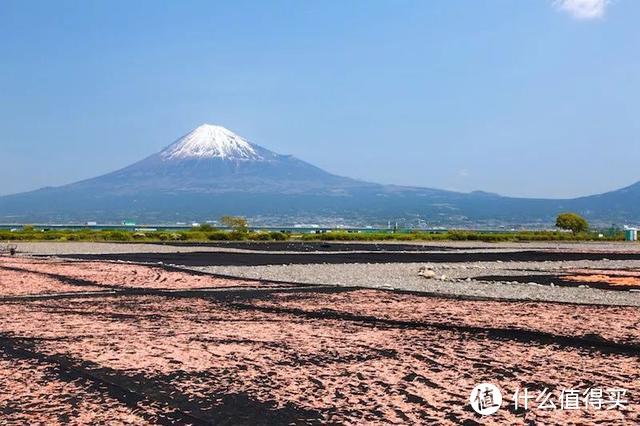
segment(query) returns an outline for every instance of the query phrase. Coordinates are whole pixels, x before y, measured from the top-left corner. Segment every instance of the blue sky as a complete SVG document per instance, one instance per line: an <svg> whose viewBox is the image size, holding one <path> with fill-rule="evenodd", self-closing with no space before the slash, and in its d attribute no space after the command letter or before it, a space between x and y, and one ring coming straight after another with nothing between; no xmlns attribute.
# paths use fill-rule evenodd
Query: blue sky
<svg viewBox="0 0 640 426"><path fill-rule="evenodd" d="M374 181L469 191L479 189L508 195L560 197L598 193L640 181L640 0L579 0L281 1L50 1L0 0L0 145L3 159L0 171L0 194L58 185L111 171L154 153L201 123L219 124L276 152L294 155L337 174Z"/></svg>

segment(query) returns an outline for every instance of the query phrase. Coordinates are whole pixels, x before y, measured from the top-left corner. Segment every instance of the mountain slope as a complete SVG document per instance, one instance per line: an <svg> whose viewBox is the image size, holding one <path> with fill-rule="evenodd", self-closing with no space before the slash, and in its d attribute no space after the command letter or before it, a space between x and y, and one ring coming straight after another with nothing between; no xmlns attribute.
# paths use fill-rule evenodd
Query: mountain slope
<svg viewBox="0 0 640 426"><path fill-rule="evenodd" d="M312 191L335 191L345 187L366 186L370 184L333 175L292 156L280 155L247 141L222 127L204 124L176 141L160 152L115 172L66 186L65 190L93 189L98 188L102 191L120 195L138 193L142 191L175 192L187 192L205 194L218 194L238 191L252 193L302 193Z"/></svg>
<svg viewBox="0 0 640 426"><path fill-rule="evenodd" d="M118 221L124 218L160 222L218 217L223 214L235 214L251 216L263 215L279 218L341 218L350 222L385 222L389 219L421 217L431 224L454 225L551 223L558 212L569 210L577 211L599 223L640 221L640 183L609 193L569 200L524 199L505 197L479 191L469 194L426 188L375 184L334 175L292 156L281 155L249 142L225 128L206 124L195 129L157 153L115 172L63 186L0 197L0 222L57 222L91 220Z"/></svg>

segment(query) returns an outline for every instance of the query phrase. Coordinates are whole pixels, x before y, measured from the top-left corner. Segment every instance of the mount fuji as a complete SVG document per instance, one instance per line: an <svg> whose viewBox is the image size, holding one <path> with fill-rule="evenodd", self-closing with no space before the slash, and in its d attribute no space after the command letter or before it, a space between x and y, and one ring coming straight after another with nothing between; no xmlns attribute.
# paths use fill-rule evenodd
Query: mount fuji
<svg viewBox="0 0 640 426"><path fill-rule="evenodd" d="M64 188L73 190L98 189L105 194L132 195L153 192L178 195L191 194L226 194L238 192L255 194L268 193L290 194L314 192L332 192L344 187L359 186L364 184L351 179L335 176L292 156L281 155L251 143L222 126L203 124L174 142L163 150L127 167L106 175L69 185Z"/></svg>
<svg viewBox="0 0 640 426"><path fill-rule="evenodd" d="M291 216L307 213L334 214L346 200L348 205L353 195L382 190L382 185L372 184L334 175L292 156L278 154L248 141L222 126L203 124L180 138L161 151L122 169L97 177L58 187L49 187L30 192L0 197L0 219L5 222L91 220L114 221L124 218L152 221L169 221L218 216L224 214Z"/></svg>
<svg viewBox="0 0 640 426"><path fill-rule="evenodd" d="M0 221L14 223L37 222L61 222L95 220L106 222L120 221L124 218L157 223L215 218L225 214L268 217L281 223L309 220L336 219L349 223L384 223L388 220L416 221L422 219L433 225L457 225L538 224L551 225L557 212L571 210L584 214L590 220L602 223L638 221L640 217L640 183L620 190L594 196L565 200L510 198L484 192L462 193L428 188L387 185L365 182L332 174L292 156L278 154L244 139L222 126L203 124L174 142L161 151L127 167L101 176L58 187L49 187L29 192L0 197Z"/></svg>

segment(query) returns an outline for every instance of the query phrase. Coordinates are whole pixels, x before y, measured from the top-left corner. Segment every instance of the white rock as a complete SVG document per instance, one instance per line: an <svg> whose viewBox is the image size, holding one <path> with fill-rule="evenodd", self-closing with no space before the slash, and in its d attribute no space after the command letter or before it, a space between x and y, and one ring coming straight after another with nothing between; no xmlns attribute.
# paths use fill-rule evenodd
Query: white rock
<svg viewBox="0 0 640 426"><path fill-rule="evenodd" d="M434 278L436 275L436 273L432 270L426 267L421 267L418 272L418 275L427 278Z"/></svg>

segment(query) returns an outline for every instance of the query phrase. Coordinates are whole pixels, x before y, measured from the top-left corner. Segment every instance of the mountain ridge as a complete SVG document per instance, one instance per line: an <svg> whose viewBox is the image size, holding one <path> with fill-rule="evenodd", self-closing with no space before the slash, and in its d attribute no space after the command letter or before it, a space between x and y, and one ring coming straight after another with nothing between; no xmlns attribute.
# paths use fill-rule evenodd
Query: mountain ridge
<svg viewBox="0 0 640 426"><path fill-rule="evenodd" d="M160 151L116 171L65 185L0 197L0 220L17 222L36 221L107 220L116 221L128 218L166 222L231 214L278 217L335 218L346 222L379 223L398 218L413 220L420 218L436 225L517 224L552 224L557 213L568 210L577 211L593 221L602 223L640 221L640 182L610 192L571 199L516 198L480 191L465 193L415 186L388 185L362 181L332 174L293 156L279 154L248 141L222 126L203 124L173 142Z"/></svg>

